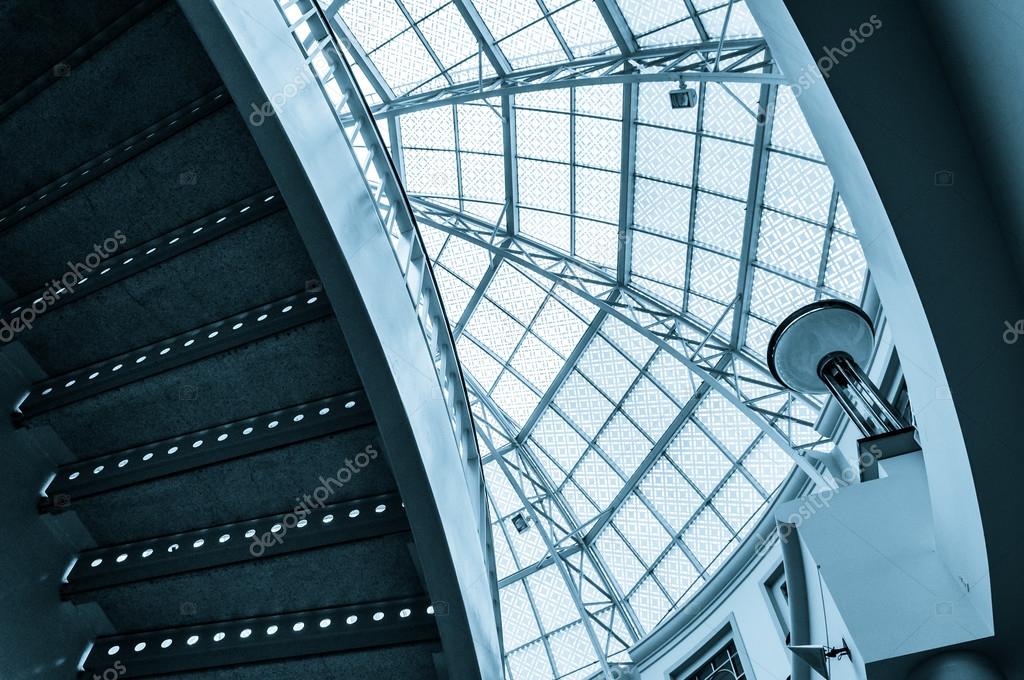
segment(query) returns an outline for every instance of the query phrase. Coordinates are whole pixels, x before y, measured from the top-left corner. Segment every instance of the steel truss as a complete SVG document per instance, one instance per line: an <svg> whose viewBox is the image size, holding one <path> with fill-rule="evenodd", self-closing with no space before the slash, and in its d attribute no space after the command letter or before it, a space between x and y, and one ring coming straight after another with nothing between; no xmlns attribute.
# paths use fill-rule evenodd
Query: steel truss
<svg viewBox="0 0 1024 680"><path fill-rule="evenodd" d="M735 330L721 323L738 300L728 307L717 324L709 328L628 284L619 283L616 273L581 261L522 235L510 236L505 229L424 199L411 199L417 221L487 250L493 257L456 329L461 333L496 270L503 262L552 282L551 295L578 296L599 309L571 355L522 427L512 424L483 388L470 378L468 386L485 463L496 463L508 480L546 544L548 554L534 565L517 565L517 571L502 578L499 585L508 586L552 565L560 571L600 657L638 640L645 632L627 598L614 580L595 543L622 505L635 494L673 539L640 579L641 583L673 546L681 549L705 582L708 572L681 538L690 523L676 531L639 489L639 485L686 423L693 422L693 414L707 392L718 391L763 431L740 456L735 456L709 431L703 430L741 474L745 475L767 504L772 496L740 464L765 436L778 444L813 480L826 483L805 452L827 441L823 438L799 444L793 437L795 425L805 434L814 424L793 414L795 400L816 411L820 404L777 385L762 364L731 342ZM613 315L688 367L695 392L609 505L589 522L581 522L541 463L529 435L605 319ZM690 522L706 507L718 515L712 500L729 475L705 496ZM492 531L508 534L508 517L496 517ZM616 463L593 441L589 445L614 468ZM742 527L730 527L737 542ZM658 581L670 602L675 600ZM590 596L586 601L581 594L584 587Z"/></svg>
<svg viewBox="0 0 1024 680"><path fill-rule="evenodd" d="M607 659L648 633L595 545L626 500L637 497L673 539L638 581L651 577L670 601L677 602L653 572L668 552L677 546L700 574L692 589L707 581L707 571L681 538L692 522L705 509L717 514L738 543L744 528L732 526L711 502L730 475L707 493L687 524L677 532L640 490L641 483L687 422L701 429L740 474L744 475L767 505L774 497L743 466L744 459L767 436L817 484L830 487L806 453L827 441L811 432L820 403L782 388L744 344L777 88L786 81L775 69L763 38L735 39L711 38L691 0L683 0L703 42L694 45L644 48L631 31L616 1L594 0L619 52L528 69L514 70L470 0L454 0L480 47L478 61L488 61L496 76L455 84L425 39L425 48L448 82L444 88L398 95L377 87L382 100L371 112L377 120L386 119L392 135L392 153L401 164L401 114L485 99L502 119L506 193L502 217L493 225L452 208L414 197L410 200L417 221L487 250L492 260L459 318L451 320L453 338L461 336L499 267L506 264L553 283L549 293L570 308L569 298L580 298L598 309L586 331L522 427L511 421L481 385L467 374L467 387L484 463L499 467L545 545L547 554L533 564L521 564L513 551L517 571L500 578L500 587L511 586L550 566L557 569L573 601L605 677L612 677ZM762 84L758 111L747 110L758 119L736 295L712 325L639 290L630 280L639 83L678 80L697 82L701 92L697 121L702 121L707 82L720 82L730 96L728 82ZM605 509L583 523L543 464L531 434L553 400L606 319L617 318L688 368L693 392L669 426ZM618 253L615 270L601 268L526 237L518 231L515 94L602 84L622 85L622 139ZM761 430L743 453L736 456L694 415L703 398L716 391ZM532 591L525 589L551 669L560 674L549 638L559 630L545 630ZM349 51L375 86L377 72L368 55L358 49ZM509 540L510 517L494 517L492 532ZM618 468L607 452L564 418L614 470ZM542 1L541 8L567 56L572 56ZM694 209L691 205L687 242L694 242ZM702 135L698 134L694 158L696 177ZM343 0L336 0L328 14L340 25L335 13ZM639 375L658 382L643 365ZM725 27L734 8L729 0ZM690 292L688 263L686 295Z"/></svg>
<svg viewBox="0 0 1024 680"><path fill-rule="evenodd" d="M805 396L793 393L777 384L761 364L733 346L714 329L707 329L695 320L680 314L652 296L635 288L618 284L613 273L575 258L522 235L511 237L480 220L424 199L412 198L413 209L418 221L467 241L520 268L547 278L557 287L576 295L623 322L672 356L736 407L791 457L812 480L827 488L829 484L802 452L810 446L794 443L786 424L813 425L788 414L793 400L799 400L816 409L819 405ZM732 369L717 366L717 360L725 352L738 360ZM525 438L535 418L531 417L518 437ZM784 407L773 410L768 404L777 403L783 396ZM747 392L773 390L767 395L753 396ZM538 409L547 405L543 399Z"/></svg>
<svg viewBox="0 0 1024 680"><path fill-rule="evenodd" d="M372 109L376 118L392 118L418 110L534 91L615 83L626 84L645 82L672 81L682 78L692 81L784 83L782 76L765 71L770 64L769 48L762 38L715 40L691 45L647 48L628 54L613 54L574 60L570 62L520 70L426 92L413 92L382 103Z"/></svg>

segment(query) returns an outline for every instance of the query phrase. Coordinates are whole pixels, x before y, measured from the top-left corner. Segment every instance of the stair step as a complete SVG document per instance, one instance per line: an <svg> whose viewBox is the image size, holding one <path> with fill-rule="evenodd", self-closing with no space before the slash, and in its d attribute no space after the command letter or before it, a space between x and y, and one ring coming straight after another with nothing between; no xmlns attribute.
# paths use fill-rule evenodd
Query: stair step
<svg viewBox="0 0 1024 680"><path fill-rule="evenodd" d="M53 179L54 171L30 187L42 186L16 198L0 211L0 229L10 229L33 214L112 172L124 164L158 145L183 129L220 109L229 100L223 87L217 87L135 134L116 142L110 147Z"/></svg>
<svg viewBox="0 0 1024 680"><path fill-rule="evenodd" d="M321 295L321 286L297 231L287 212L280 211L248 226L233 232L212 243L141 272L119 284L77 299L77 290L67 299L73 303L35 317L31 330L19 323L23 330L15 336L48 375L57 375L97 362L113 354L159 340L216 321L269 300L280 299L304 288L312 295Z"/></svg>
<svg viewBox="0 0 1024 680"><path fill-rule="evenodd" d="M410 533L406 532L274 556L258 558L210 569L145 580L91 592L88 597L100 606L117 631L127 631L187 625L204 621L265 615L287 611L398 597L416 597L424 594L412 557Z"/></svg>
<svg viewBox="0 0 1024 680"><path fill-rule="evenodd" d="M111 41L161 4L163 0L84 0L78 2L41 4L35 0L8 0L0 13L0 44L4 45L6 66L0 74L0 119L58 79L67 75L67 71L59 66L73 67L105 47ZM39 26L46 26L48 30L40 31ZM24 40L28 34L32 40Z"/></svg>
<svg viewBox="0 0 1024 680"><path fill-rule="evenodd" d="M90 59L77 65L61 62L63 77L59 77L0 122L0 158L6 161L5 174L10 180L0 187L0 205L6 205L42 186L62 173L95 157L169 114L188 105L220 84L218 75L175 2L168 2L137 22ZM37 27L31 34L46 33Z"/></svg>
<svg viewBox="0 0 1024 680"><path fill-rule="evenodd" d="M248 518L290 511L307 496L323 498L326 490L332 503L395 492L396 486L375 425L367 425L333 434L190 470L186 474L172 475L116 489L100 495L68 498L61 510L73 511L99 545L145 540L150 537L188 531L198 526L209 526L242 521Z"/></svg>
<svg viewBox="0 0 1024 680"><path fill-rule="evenodd" d="M124 671L119 677L132 678L290 658L329 654L347 650L372 648L438 638L433 610L424 596L295 612L99 638L84 660L82 678L102 672L120 661ZM379 669L370 676L383 677Z"/></svg>
<svg viewBox="0 0 1024 680"><path fill-rule="evenodd" d="M47 312L71 303L80 301L88 295L207 243L241 227L252 223L283 208L283 200L273 187L216 212L177 228L128 250L119 250L93 267L85 265L77 270L52 271L45 278L45 283L6 303L0 309L0 318L9 322L34 303L45 301Z"/></svg>
<svg viewBox="0 0 1024 680"><path fill-rule="evenodd" d="M438 643L425 642L399 645L337 654L323 655L231 667L215 668L210 670L151 676L153 680L273 680L301 678L329 678L333 680L364 680L368 678L425 680L440 677L435 669L434 657L442 652ZM92 680L92 676L84 675L88 680Z"/></svg>
<svg viewBox="0 0 1024 680"><path fill-rule="evenodd" d="M325 488L321 499L311 498L298 504L288 512L127 543L105 546L85 551L76 558L61 589L62 598L78 602L94 599L91 591L243 562L270 558L290 553L343 543L366 540L410 530L399 494L388 494L339 503L323 503L331 496Z"/></svg>
<svg viewBox="0 0 1024 680"><path fill-rule="evenodd" d="M0 268L7 283L16 291L28 291L39 285L40 272L67 271L70 263L77 264L119 231L126 238L121 248L131 248L162 235L179 226L263 190L274 183L243 120L234 106L222 106L216 111L181 130L180 123L172 136L58 200L44 199L46 206L26 216L12 228L0 221Z"/></svg>
<svg viewBox="0 0 1024 680"><path fill-rule="evenodd" d="M198 430L280 408L284 405L303 403L354 389L361 384L335 318L327 317L278 334L180 367L41 414L29 421L31 427L49 425L63 441L70 443L79 457L90 457Z"/></svg>
<svg viewBox="0 0 1024 680"><path fill-rule="evenodd" d="M235 315L72 371L33 385L27 396L18 407L18 420L23 422L44 413L82 400L265 338L322 318L332 313L325 295L300 293Z"/></svg>
<svg viewBox="0 0 1024 680"><path fill-rule="evenodd" d="M194 469L235 459L368 424L373 420L364 392L356 391L276 411L129 449L60 466L40 503L40 509L53 512L63 510L73 501Z"/></svg>

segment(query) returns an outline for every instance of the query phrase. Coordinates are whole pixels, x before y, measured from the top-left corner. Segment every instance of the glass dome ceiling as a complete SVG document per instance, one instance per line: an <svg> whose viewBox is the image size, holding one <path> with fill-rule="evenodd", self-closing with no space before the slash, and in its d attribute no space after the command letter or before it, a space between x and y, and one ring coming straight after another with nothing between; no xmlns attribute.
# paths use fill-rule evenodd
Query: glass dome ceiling
<svg viewBox="0 0 1024 680"><path fill-rule="evenodd" d="M863 255L828 168L747 7L738 0L322 0L345 46L410 196L446 307L470 392L488 489L500 593L506 673L513 680L587 677L626 657L625 650L694 596L737 548L769 506L796 464L816 475L804 457L809 450L831 446L812 427L821 404L779 388L764 367L765 346L776 323L799 305L827 296L859 302L866 279ZM681 75L699 93L695 108L675 110L668 103Z"/></svg>

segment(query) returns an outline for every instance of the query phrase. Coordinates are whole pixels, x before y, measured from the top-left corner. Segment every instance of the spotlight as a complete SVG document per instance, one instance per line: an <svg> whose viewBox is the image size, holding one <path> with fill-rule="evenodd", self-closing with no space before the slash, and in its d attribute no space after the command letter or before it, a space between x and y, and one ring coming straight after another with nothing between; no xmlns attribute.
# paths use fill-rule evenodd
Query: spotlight
<svg viewBox="0 0 1024 680"><path fill-rule="evenodd" d="M512 523L515 529L520 533L525 533L529 529L530 523L528 519L521 513L518 513L512 517Z"/></svg>
<svg viewBox="0 0 1024 680"><path fill-rule="evenodd" d="M671 90L669 94L671 105L673 109L685 109L697 107L697 90L687 86L686 81L680 80L679 85L679 89Z"/></svg>

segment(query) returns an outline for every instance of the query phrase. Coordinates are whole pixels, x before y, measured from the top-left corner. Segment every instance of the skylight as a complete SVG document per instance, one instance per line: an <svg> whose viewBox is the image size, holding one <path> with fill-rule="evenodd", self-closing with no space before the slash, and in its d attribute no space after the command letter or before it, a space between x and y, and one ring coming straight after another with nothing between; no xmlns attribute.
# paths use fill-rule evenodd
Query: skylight
<svg viewBox="0 0 1024 680"><path fill-rule="evenodd" d="M408 191L442 295L469 387L485 469L499 582L507 675L514 680L589 677L610 662L627 660L625 650L698 593L753 529L794 467L811 449L829 446L812 428L820 404L779 388L764 368L765 347L773 327L798 305L828 296L859 302L865 281L864 261L850 219L791 89L785 86L743 1L722 0L349 0L325 4L347 46ZM697 107L673 110L668 100L681 75L698 91Z"/></svg>

